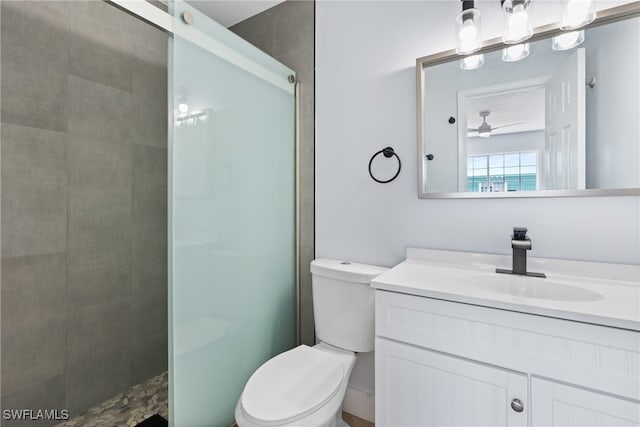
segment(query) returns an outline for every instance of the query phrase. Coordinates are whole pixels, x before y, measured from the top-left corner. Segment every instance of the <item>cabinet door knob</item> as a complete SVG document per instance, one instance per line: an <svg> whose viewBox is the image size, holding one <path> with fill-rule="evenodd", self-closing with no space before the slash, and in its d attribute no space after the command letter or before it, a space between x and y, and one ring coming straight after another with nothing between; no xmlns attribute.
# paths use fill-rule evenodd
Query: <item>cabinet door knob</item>
<svg viewBox="0 0 640 427"><path fill-rule="evenodd" d="M519 413L523 411L524 410L524 406L520 400L516 398L517 399L513 399L511 403L511 407L514 411Z"/></svg>

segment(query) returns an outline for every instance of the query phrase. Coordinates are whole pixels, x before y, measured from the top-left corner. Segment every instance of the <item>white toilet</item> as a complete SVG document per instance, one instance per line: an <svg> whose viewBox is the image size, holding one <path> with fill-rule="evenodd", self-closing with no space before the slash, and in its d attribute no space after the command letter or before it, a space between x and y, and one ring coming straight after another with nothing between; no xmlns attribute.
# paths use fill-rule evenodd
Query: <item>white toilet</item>
<svg viewBox="0 0 640 427"><path fill-rule="evenodd" d="M379 267L318 258L311 263L314 316L318 344L313 347L302 345L274 357L259 367L249 379L236 406L235 417L239 427L285 426L318 427L346 426L341 417L342 404L352 370L355 363L355 352L368 352L374 350L374 290L368 285L371 279L388 269Z"/></svg>

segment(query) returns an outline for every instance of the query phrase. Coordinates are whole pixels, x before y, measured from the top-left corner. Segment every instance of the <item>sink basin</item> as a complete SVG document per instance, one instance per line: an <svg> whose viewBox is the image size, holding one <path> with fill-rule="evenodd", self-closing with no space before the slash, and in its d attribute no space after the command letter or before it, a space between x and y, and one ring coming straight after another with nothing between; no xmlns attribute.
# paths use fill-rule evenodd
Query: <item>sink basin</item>
<svg viewBox="0 0 640 427"><path fill-rule="evenodd" d="M371 280L371 286L377 290L434 299L582 322L635 331L640 331L640 265L631 265L533 258L527 259L530 271L547 273L547 278L541 278L495 273L495 268L510 265L510 256L487 254L408 248L406 260Z"/></svg>
<svg viewBox="0 0 640 427"><path fill-rule="evenodd" d="M603 296L595 292L579 287L565 284L544 278L535 278L523 276L503 274L492 274L488 275L479 275L465 276L461 279L469 285L490 291L519 297L561 301L592 301L601 300Z"/></svg>

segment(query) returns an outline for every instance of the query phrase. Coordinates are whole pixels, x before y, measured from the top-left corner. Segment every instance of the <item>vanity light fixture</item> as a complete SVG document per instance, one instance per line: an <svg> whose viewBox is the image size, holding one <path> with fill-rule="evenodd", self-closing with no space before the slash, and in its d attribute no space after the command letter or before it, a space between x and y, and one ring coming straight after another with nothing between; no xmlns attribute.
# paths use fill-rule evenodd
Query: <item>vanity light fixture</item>
<svg viewBox="0 0 640 427"><path fill-rule="evenodd" d="M568 50L580 45L584 42L585 36L584 30L578 31L566 32L552 38L552 49L557 51Z"/></svg>
<svg viewBox="0 0 640 427"><path fill-rule="evenodd" d="M529 15L531 0L500 0L505 26L502 42L509 45L502 50L502 60L506 62L514 62L526 58L530 52L529 43L522 43L532 36L533 30ZM456 16L456 53L460 55L468 55L478 51L481 47L480 26L480 11L475 8L474 0L462 0L462 11ZM564 0L561 30L574 30L588 24L594 20L596 16L595 6L593 0ZM567 50L582 44L585 36L584 31L571 31L559 35L552 38L552 50ZM484 54L469 55L460 60L460 68L464 70L474 70L484 65Z"/></svg>
<svg viewBox="0 0 640 427"><path fill-rule="evenodd" d="M478 51L480 48L480 27L481 23L480 18L480 11L474 7L474 0L462 0L462 11L456 18L456 52L460 55L466 55Z"/></svg>
<svg viewBox="0 0 640 427"><path fill-rule="evenodd" d="M463 70L473 70L481 67L484 63L484 54L477 54L475 55L468 56L460 60L460 68Z"/></svg>
<svg viewBox="0 0 640 427"><path fill-rule="evenodd" d="M529 17L529 10L530 0L501 0L501 4L503 12L505 27L503 38L503 42L506 44L517 44L526 40L532 36L533 30Z"/></svg>
<svg viewBox="0 0 640 427"><path fill-rule="evenodd" d="M502 49L502 60L506 62L513 62L518 61L525 58L529 55L530 51L529 47L529 43L520 43L522 44L513 45L506 48Z"/></svg>
<svg viewBox="0 0 640 427"><path fill-rule="evenodd" d="M574 30L582 27L592 22L596 16L596 11L594 2L591 0L565 0L563 9L563 13L561 25L561 30Z"/></svg>

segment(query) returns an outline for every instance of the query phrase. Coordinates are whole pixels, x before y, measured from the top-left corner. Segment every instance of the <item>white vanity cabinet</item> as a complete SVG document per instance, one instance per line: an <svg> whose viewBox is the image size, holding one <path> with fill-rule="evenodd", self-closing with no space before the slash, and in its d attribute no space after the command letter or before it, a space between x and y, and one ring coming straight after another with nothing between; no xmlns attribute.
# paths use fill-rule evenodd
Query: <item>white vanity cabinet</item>
<svg viewBox="0 0 640 427"><path fill-rule="evenodd" d="M376 338L376 425L407 426L527 426L527 410L528 380L526 375L470 361L382 338ZM521 412L506 409L512 400L518 409L522 407Z"/></svg>
<svg viewBox="0 0 640 427"><path fill-rule="evenodd" d="M532 406L532 426L562 426L566 427L589 426L627 426L631 427L640 425L640 410L638 403L621 398L582 388L568 385L553 381L535 378L531 379Z"/></svg>
<svg viewBox="0 0 640 427"><path fill-rule="evenodd" d="M640 333L635 331L418 296L376 290L376 426L640 426Z"/></svg>

